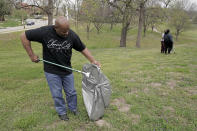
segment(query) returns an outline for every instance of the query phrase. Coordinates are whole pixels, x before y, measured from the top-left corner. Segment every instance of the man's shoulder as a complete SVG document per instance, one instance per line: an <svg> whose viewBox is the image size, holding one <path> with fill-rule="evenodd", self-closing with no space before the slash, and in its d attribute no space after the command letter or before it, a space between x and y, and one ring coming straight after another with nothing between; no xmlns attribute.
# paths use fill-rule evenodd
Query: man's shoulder
<svg viewBox="0 0 197 131"><path fill-rule="evenodd" d="M72 34L76 35L76 33L71 29L69 29L69 32Z"/></svg>
<svg viewBox="0 0 197 131"><path fill-rule="evenodd" d="M70 33L72 37L74 37L78 36L77 33L76 33L71 29L69 29L69 33Z"/></svg>
<svg viewBox="0 0 197 131"><path fill-rule="evenodd" d="M49 30L53 30L54 25L53 27L53 25L46 25L48 26L43 26L39 28L45 31L47 30L48 31Z"/></svg>

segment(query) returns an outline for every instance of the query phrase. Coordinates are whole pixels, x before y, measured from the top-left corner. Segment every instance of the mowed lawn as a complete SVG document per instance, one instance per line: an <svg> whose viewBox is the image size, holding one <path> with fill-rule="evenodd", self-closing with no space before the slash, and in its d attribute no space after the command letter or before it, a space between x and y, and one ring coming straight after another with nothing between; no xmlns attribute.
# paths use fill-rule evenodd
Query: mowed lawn
<svg viewBox="0 0 197 131"><path fill-rule="evenodd" d="M197 27L195 24L194 29L187 31L181 35L180 40L175 45L175 54L168 55L160 54L160 34L148 32L147 37L142 39L142 48L139 49L135 48L136 30L131 30L128 35L128 48L119 48L119 28L115 28L113 31L109 31L108 27L105 27L101 34L97 35L94 30L90 35L90 40L86 39L84 29L80 29L79 34L97 60L98 59L102 65L102 70L106 76L110 79L112 87L111 104L106 110L102 120L104 121L94 122L89 120L83 101L81 90L81 82L82 78L81 74L74 73L75 79L75 85L78 95L78 107L80 114L76 117L68 111L69 122L60 121L54 107L53 102L43 71L43 65L41 62L37 64L31 62L21 44L19 38L19 33L0 35L0 131L15 130L27 130L31 131L52 130L58 131L65 130L74 130L78 131L88 130L92 131L97 130L108 130L127 131L131 130L148 131L197 131L197 36ZM84 64L88 62L80 53L73 51L72 64L74 68L81 69ZM36 43L31 43L36 54L42 56L42 49L40 44Z"/></svg>

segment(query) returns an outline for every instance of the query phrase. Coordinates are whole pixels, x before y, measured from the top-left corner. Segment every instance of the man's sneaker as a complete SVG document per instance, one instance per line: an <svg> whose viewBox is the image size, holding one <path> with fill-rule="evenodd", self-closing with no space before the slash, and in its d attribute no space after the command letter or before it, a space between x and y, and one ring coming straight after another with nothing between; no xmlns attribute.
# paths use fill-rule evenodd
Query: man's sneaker
<svg viewBox="0 0 197 131"><path fill-rule="evenodd" d="M69 119L67 115L68 114L63 114L65 115L59 115L59 117L61 120L68 121Z"/></svg>

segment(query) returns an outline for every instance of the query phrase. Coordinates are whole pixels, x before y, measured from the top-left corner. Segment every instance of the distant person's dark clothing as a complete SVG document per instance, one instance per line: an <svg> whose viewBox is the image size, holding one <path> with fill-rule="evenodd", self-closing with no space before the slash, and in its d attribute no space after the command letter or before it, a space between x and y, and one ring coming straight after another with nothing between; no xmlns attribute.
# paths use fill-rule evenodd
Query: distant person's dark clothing
<svg viewBox="0 0 197 131"><path fill-rule="evenodd" d="M171 34L168 33L170 32L166 32L164 36L164 42L165 54L167 54L167 51L169 55L173 47L173 38Z"/></svg>
<svg viewBox="0 0 197 131"><path fill-rule="evenodd" d="M165 36L164 32L162 35L161 42L161 53L164 53L165 49L164 42L164 34Z"/></svg>

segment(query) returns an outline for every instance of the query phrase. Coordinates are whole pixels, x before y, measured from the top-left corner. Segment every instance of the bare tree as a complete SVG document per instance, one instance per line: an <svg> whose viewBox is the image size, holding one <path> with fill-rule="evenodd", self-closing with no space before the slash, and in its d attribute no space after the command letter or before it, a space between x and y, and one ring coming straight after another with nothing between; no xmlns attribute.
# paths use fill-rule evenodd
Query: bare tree
<svg viewBox="0 0 197 131"><path fill-rule="evenodd" d="M170 22L171 26L175 28L176 32L175 34L176 36L176 40L178 40L178 37L182 31L183 32L186 28L188 28L190 22L190 18L189 18L188 14L187 14L185 9L187 8L188 2L189 1L184 0L180 0L176 2L172 9L170 15L171 13L170 18Z"/></svg>
<svg viewBox="0 0 197 131"><path fill-rule="evenodd" d="M144 13L143 17L144 15L143 23L143 27L144 37L146 37L146 32L149 26L151 25L155 25L156 24L152 24L150 23L155 23L161 18L158 16L162 16L161 10L162 10L160 3L156 0L148 0L145 5L145 9Z"/></svg>
<svg viewBox="0 0 197 131"><path fill-rule="evenodd" d="M171 4L177 0L159 0L163 3L161 4L164 4L164 7L167 8L171 5L169 4Z"/></svg>
<svg viewBox="0 0 197 131"><path fill-rule="evenodd" d="M192 20L197 16L197 4L193 2L193 4L192 2L188 10L188 14Z"/></svg>
<svg viewBox="0 0 197 131"><path fill-rule="evenodd" d="M47 8L48 10L46 12L48 16L48 25L52 25L53 23L53 0L48 0L48 4Z"/></svg>
<svg viewBox="0 0 197 131"><path fill-rule="evenodd" d="M149 27L151 27L152 32L154 31L155 27L159 24L165 23L166 21L165 17L164 10L161 6L160 4L156 4L156 5L152 3L146 6L148 7L145 8L144 19L144 36L146 36L146 32Z"/></svg>
<svg viewBox="0 0 197 131"><path fill-rule="evenodd" d="M94 20L95 16L95 13L97 9L97 5L94 0L84 0L82 3L80 10L80 20L84 21L86 24L87 39L89 39L89 34L91 30L90 27L91 29L91 24Z"/></svg>
<svg viewBox="0 0 197 131"><path fill-rule="evenodd" d="M126 47L126 43L127 33L129 29L129 27L133 18L136 13L135 2L135 0L112 0L114 1L110 0L106 0L110 6L114 7L115 8L119 11L122 18L121 22L122 24L121 34L120 47Z"/></svg>
<svg viewBox="0 0 197 131"><path fill-rule="evenodd" d="M55 14L55 16L58 16L59 12L59 7L62 2L62 0L54 0L54 4L56 9Z"/></svg>
<svg viewBox="0 0 197 131"><path fill-rule="evenodd" d="M109 7L110 10L109 11L108 17L106 17L108 20L110 24L110 30L112 30L114 25L115 25L120 22L120 18L121 20L120 15L120 14L116 9L112 8Z"/></svg>
<svg viewBox="0 0 197 131"><path fill-rule="evenodd" d="M63 16L66 16L67 9L67 5L65 4L62 5Z"/></svg>
<svg viewBox="0 0 197 131"><path fill-rule="evenodd" d="M102 29L104 23L107 17L107 9L108 5L105 1L101 0L95 0L96 8L95 13L93 14L95 14L93 19L93 23L97 31L97 34L99 34L101 29Z"/></svg>
<svg viewBox="0 0 197 131"><path fill-rule="evenodd" d="M74 10L75 23L75 27L78 31L79 16L80 12L79 13L83 0L74 0L74 2L73 2L70 0L71 4L72 3ZM86 1L87 0L85 0L85 1Z"/></svg>
<svg viewBox="0 0 197 131"><path fill-rule="evenodd" d="M97 31L97 34L99 34L101 29L102 29L104 23L102 21L96 20L94 21L93 22L93 23Z"/></svg>
<svg viewBox="0 0 197 131"><path fill-rule="evenodd" d="M54 7L53 0L47 0L49 1L41 0L31 0L31 4L29 4L25 6L21 6L21 5L22 4L18 4L18 1L12 0L8 0L18 9L25 8L29 6L34 7L36 7L40 9L45 13L47 14L48 18L48 25L52 25L53 23L53 9ZM19 3L21 3L21 1L19 1Z"/></svg>
<svg viewBox="0 0 197 131"><path fill-rule="evenodd" d="M71 6L71 2L70 4L69 0L64 0L64 4L62 6L63 15L68 19L69 19L69 11Z"/></svg>

